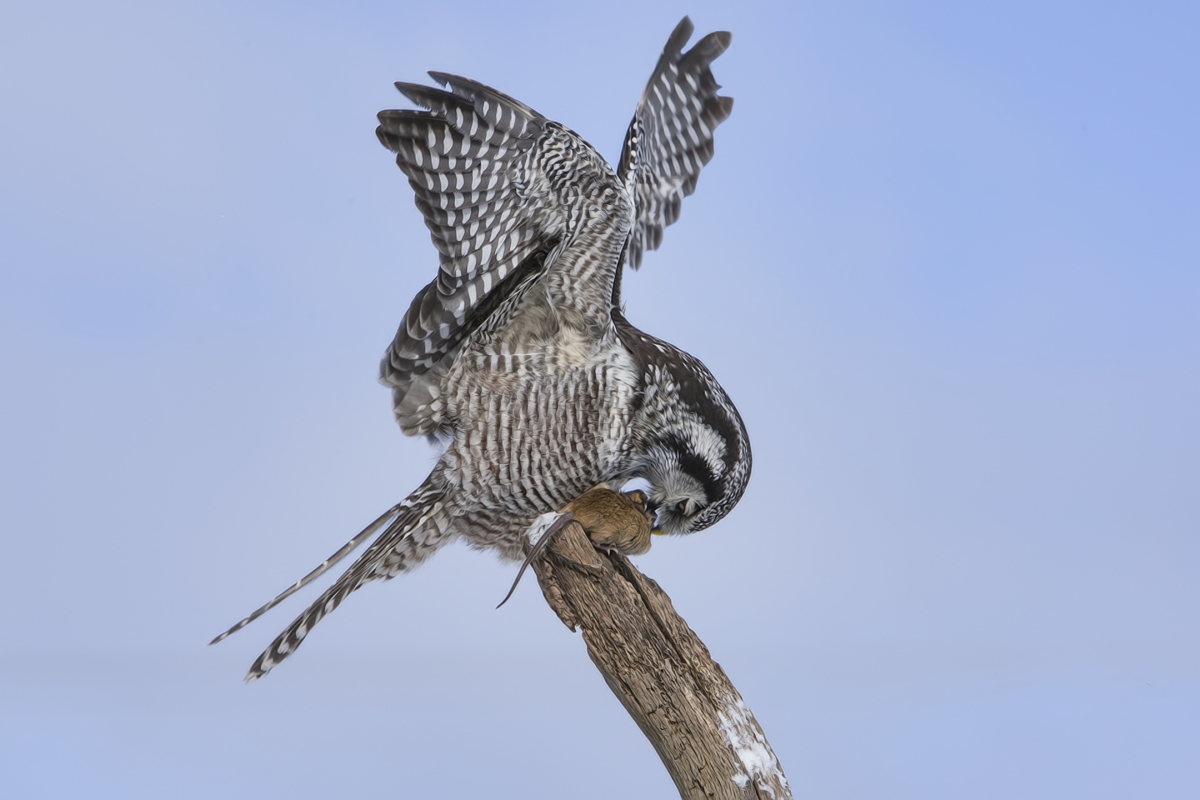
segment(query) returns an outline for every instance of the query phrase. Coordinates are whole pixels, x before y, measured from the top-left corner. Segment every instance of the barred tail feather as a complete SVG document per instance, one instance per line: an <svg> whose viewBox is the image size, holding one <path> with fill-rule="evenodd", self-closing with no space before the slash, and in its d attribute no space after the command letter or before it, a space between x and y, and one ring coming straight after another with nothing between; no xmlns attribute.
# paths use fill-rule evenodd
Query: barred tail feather
<svg viewBox="0 0 1200 800"><path fill-rule="evenodd" d="M446 520L441 518L444 507L444 488L434 483L432 476L397 507L397 515L383 532L346 572L282 632L255 661L246 677L247 682L255 682L296 650L316 624L340 605L346 597L371 580L391 577L416 565L448 540Z"/></svg>
<svg viewBox="0 0 1200 800"><path fill-rule="evenodd" d="M220 642L242 629L290 596L322 575L356 549L365 541L376 533L380 528L389 523L402 511L405 504L401 503L391 508L350 540L321 564L274 598L209 642L209 646Z"/></svg>

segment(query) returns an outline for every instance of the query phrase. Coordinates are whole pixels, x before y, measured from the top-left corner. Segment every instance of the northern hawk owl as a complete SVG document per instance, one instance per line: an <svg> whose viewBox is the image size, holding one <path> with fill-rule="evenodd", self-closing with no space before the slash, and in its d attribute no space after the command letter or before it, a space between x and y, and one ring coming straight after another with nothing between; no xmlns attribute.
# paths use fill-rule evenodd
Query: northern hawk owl
<svg viewBox="0 0 1200 800"><path fill-rule="evenodd" d="M657 248L713 153L713 130L730 114L733 99L721 96L709 66L731 42L728 32L711 33L684 52L694 27L685 17L674 30L639 101L615 172L578 134L488 86L450 74L429 73L442 88L397 82L398 90L422 110L383 110L376 134L408 178L439 255L439 273L415 297L381 363L381 382L392 388L395 413L403 433L438 438L446 448L425 482L294 586L213 641L224 639L312 580L377 532L378 536L348 570L285 630L253 664L247 679L259 678L295 650L318 622L363 584L407 571L454 538L520 560L525 532L539 515L559 509L602 481L616 486L641 477L660 532L685 533L704 529L724 517L740 499L751 472L751 453L743 421L723 389L701 361L631 326L620 307L620 277L625 264L638 268L644 251Z"/></svg>

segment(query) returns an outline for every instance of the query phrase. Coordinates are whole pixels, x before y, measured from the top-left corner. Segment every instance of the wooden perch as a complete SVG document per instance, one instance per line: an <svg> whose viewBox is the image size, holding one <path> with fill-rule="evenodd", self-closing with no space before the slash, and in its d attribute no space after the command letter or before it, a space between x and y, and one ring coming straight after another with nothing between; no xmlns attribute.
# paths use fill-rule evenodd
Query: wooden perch
<svg viewBox="0 0 1200 800"><path fill-rule="evenodd" d="M569 522L532 563L547 603L571 630L580 629L592 660L607 683L657 751L684 800L750 798L790 799L792 795L780 766L756 720L705 645L675 611L670 600L657 583L641 574L624 555L610 550L598 551L578 521Z"/></svg>

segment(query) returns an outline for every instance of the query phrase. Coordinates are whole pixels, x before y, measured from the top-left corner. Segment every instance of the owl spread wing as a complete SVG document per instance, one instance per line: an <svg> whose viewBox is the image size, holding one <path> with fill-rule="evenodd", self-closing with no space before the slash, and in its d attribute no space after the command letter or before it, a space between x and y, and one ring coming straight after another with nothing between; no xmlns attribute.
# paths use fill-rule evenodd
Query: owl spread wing
<svg viewBox="0 0 1200 800"><path fill-rule="evenodd" d="M635 269L639 266L644 252L660 247L663 228L678 220L682 198L694 192L700 171L713 156L713 131L731 112L734 99L716 94L719 88L711 72L711 63L726 50L732 40L729 32L714 32L704 37L686 53L681 51L695 28L686 16L675 28L645 89L627 133L618 169L618 176L634 197L636 216L627 251L627 262Z"/></svg>
<svg viewBox="0 0 1200 800"><path fill-rule="evenodd" d="M413 84L396 83L398 90L424 110L388 110L380 113L377 134L384 146L396 153L397 163L409 180L440 258L438 277L416 295L381 363L381 381L393 387L396 413L405 433L433 434L443 423L439 383L450 359L444 359L519 287L528 285L542 270L559 232L542 211L531 188L540 184L530 159L549 121L523 103L474 81L434 71L430 75L450 91Z"/></svg>
<svg viewBox="0 0 1200 800"><path fill-rule="evenodd" d="M546 188L555 183L541 170L557 158L538 149L561 147L563 135L586 147L582 140L515 99L475 81L434 71L430 75L449 90L397 82L397 88L423 110L392 110L380 112L377 135L407 177L441 260L437 277L416 295L381 363L381 381L392 387L396 416L406 434L436 434L446 426L441 384L459 344L501 307L511 303L546 270L568 222L560 204L548 196ZM682 198L693 193L701 167L713 157L713 129L731 114L733 99L720 96L709 65L729 46L731 35L721 31L704 37L686 53L682 48L694 30L686 16L673 31L640 101L627 134L617 175L635 202L635 217L626 252L629 265L639 267L643 252L660 246L663 228L677 220Z"/></svg>

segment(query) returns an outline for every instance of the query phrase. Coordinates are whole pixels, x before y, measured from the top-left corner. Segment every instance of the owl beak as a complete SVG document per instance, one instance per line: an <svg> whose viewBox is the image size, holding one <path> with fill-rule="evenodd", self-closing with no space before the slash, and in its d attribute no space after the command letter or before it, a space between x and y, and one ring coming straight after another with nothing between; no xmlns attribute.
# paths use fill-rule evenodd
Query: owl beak
<svg viewBox="0 0 1200 800"><path fill-rule="evenodd" d="M650 532L652 535L661 536L666 536L667 532L662 529L658 527L653 527Z"/></svg>

